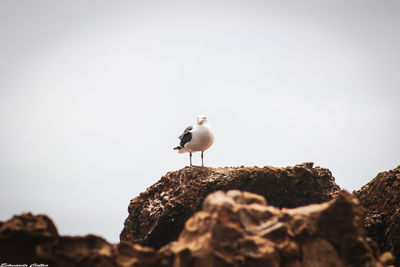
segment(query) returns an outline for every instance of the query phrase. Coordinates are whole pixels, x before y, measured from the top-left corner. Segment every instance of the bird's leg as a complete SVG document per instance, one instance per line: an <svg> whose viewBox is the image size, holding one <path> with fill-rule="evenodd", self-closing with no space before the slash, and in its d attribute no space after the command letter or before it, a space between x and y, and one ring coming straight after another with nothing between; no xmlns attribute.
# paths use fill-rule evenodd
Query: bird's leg
<svg viewBox="0 0 400 267"><path fill-rule="evenodd" d="M193 165L192 162L192 152L189 152L190 158L190 167L193 168L198 168L201 166Z"/></svg>
<svg viewBox="0 0 400 267"><path fill-rule="evenodd" d="M203 153L203 150L201 153L202 167L204 167Z"/></svg>

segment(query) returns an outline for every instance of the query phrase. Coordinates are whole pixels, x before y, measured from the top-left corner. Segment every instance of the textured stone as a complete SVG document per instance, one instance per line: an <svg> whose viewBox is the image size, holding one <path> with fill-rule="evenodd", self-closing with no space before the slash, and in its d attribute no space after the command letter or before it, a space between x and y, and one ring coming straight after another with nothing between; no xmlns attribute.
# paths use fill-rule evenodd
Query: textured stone
<svg viewBox="0 0 400 267"><path fill-rule="evenodd" d="M0 263L19 264L43 263L52 266L172 266L176 267L191 266L284 266L288 267L313 266L389 266L395 262L391 252L380 253L388 249L397 254L399 228L398 205L400 168L380 174L359 192L354 193L368 210L367 217L355 197L339 189L329 171L318 167L313 168L310 162L293 167L281 168L266 167L262 168L222 168L218 169L196 168L167 173L161 180L132 201L129 208L130 215L125 223L125 230L128 226L135 227L135 232L125 232L132 238L140 237L137 233L145 233L142 243L152 242L153 248L135 244L130 239L112 245L102 238L94 235L72 237L59 235L53 222L45 215L22 214L0 224ZM379 246L365 233L364 222L371 237L378 241ZM155 241L156 237L162 240Z"/></svg>
<svg viewBox="0 0 400 267"><path fill-rule="evenodd" d="M92 235L73 237L63 236L59 236L56 228L52 221L45 215L39 215L35 216L29 213L26 213L12 218L5 222L0 222L0 263L15 264L47 264L50 266L141 266L170 266L168 259L163 260L161 256L154 250L150 248L144 248L139 245L117 244L111 244L102 238Z"/></svg>
<svg viewBox="0 0 400 267"><path fill-rule="evenodd" d="M395 265L400 267L400 166L395 169L380 173L371 181L354 194L359 200L361 205L367 210L365 221L365 226L369 236L375 240L381 251L391 251L395 257Z"/></svg>
<svg viewBox="0 0 400 267"><path fill-rule="evenodd" d="M204 201L203 210L196 213L186 223L184 229L177 240L160 249L160 253L170 256L174 267L194 266L299 266L309 267L316 266L384 266L387 262L380 258L379 252L370 242L363 229L362 221L363 211L354 197L345 191L340 192L336 199L326 203L307 206L293 209L280 209L267 205L260 196L245 192L235 191L222 192L218 191L208 196Z"/></svg>
<svg viewBox="0 0 400 267"><path fill-rule="evenodd" d="M45 215L22 214L0 224L0 261L12 264L28 264L37 263L52 266L170 266L178 267L191 266L275 266L293 267L307 266L383 266L391 264L393 259L390 253L379 254L379 250L373 241L366 237L362 225L362 210L354 197L345 192L340 192L334 200L320 204L314 204L291 209L269 206L263 197L252 193L233 190L227 192L219 191L209 195L204 202L202 210L195 213L187 222L177 241L171 242L157 251L152 248L125 243L111 244L100 237L92 235L72 237L68 236L59 236L53 222Z"/></svg>
<svg viewBox="0 0 400 267"><path fill-rule="evenodd" d="M209 193L219 190L227 191L233 189L255 193L260 195L267 199L269 204L278 207L285 207L292 208L315 203L321 203L331 200L340 189L335 183L330 170L318 167L313 168L313 163L304 163L293 167L282 168L266 167L261 168L255 167L220 168L185 168L181 170L167 173L159 181L137 197L132 199L128 209L129 213L120 236L121 241L159 248L171 241L176 239L183 228L186 221L197 211L201 209L202 202Z"/></svg>

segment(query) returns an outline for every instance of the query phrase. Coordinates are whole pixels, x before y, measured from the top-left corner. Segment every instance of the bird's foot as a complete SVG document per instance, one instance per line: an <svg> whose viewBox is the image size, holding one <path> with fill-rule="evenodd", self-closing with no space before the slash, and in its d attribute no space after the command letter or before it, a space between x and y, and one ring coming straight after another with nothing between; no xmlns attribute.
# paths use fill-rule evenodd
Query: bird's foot
<svg viewBox="0 0 400 267"><path fill-rule="evenodd" d="M192 168L201 168L205 166L191 165L189 166Z"/></svg>
<svg viewBox="0 0 400 267"><path fill-rule="evenodd" d="M199 166L201 165L191 165L190 168L206 168L204 169L211 168L203 165Z"/></svg>

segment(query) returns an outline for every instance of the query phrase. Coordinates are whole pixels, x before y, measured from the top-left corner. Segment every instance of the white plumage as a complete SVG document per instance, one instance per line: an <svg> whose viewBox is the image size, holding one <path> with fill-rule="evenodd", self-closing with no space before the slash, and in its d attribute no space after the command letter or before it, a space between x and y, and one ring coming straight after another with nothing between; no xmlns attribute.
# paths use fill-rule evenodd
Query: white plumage
<svg viewBox="0 0 400 267"><path fill-rule="evenodd" d="M192 152L201 152L202 166L204 168L204 162L203 155L204 151L208 149L213 144L214 138L212 130L210 125L207 120L206 116L200 114L197 118L197 123L186 128L182 135L179 137L180 141L180 145L174 148L176 150L181 153L189 152L190 158L190 166L193 167L192 162Z"/></svg>

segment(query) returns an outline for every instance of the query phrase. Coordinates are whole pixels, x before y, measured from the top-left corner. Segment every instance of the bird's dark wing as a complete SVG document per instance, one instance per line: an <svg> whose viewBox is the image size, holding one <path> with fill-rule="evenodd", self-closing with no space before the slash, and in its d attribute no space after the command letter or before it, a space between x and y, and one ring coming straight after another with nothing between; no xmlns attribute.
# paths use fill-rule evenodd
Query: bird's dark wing
<svg viewBox="0 0 400 267"><path fill-rule="evenodd" d="M185 135L186 134L190 132L193 128L193 126L188 126L184 131L178 138L182 140L182 139Z"/></svg>
<svg viewBox="0 0 400 267"><path fill-rule="evenodd" d="M193 126L188 126L184 131L182 135L179 136L180 142L180 146L183 148L186 143L188 142L192 139L192 135L191 131L193 128Z"/></svg>

